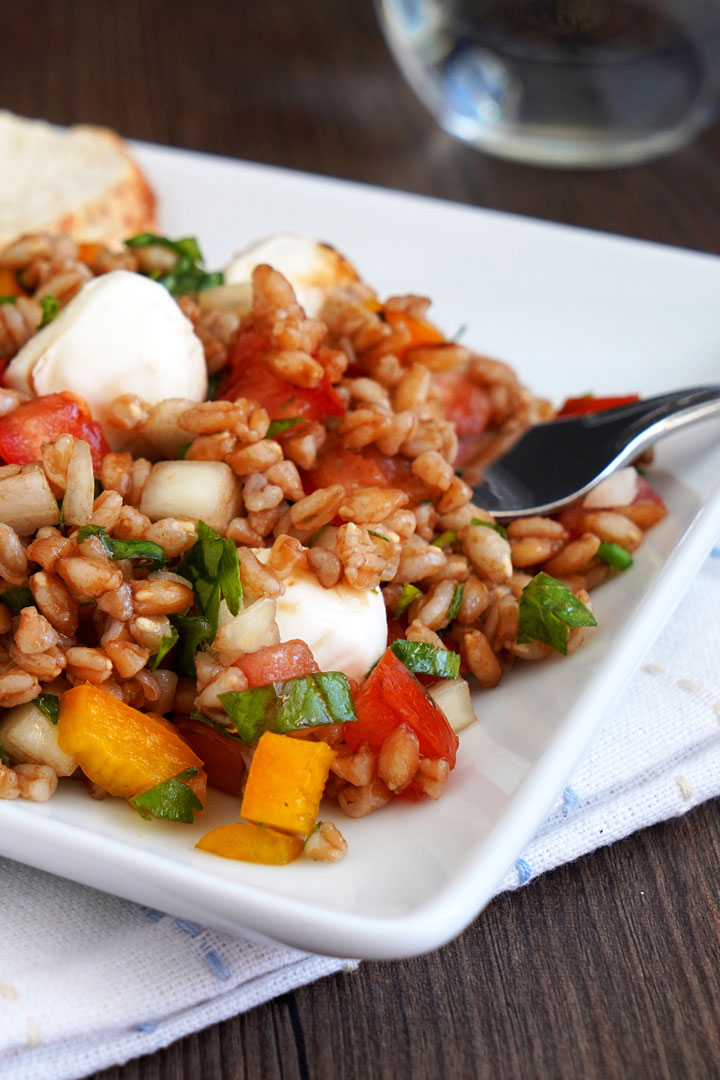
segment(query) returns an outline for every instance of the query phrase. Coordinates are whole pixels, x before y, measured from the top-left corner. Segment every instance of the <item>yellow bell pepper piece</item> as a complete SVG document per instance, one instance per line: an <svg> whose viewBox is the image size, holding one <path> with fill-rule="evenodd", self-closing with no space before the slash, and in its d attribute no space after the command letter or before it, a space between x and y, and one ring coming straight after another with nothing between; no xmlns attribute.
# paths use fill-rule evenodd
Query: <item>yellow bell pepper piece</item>
<svg viewBox="0 0 720 1080"><path fill-rule="evenodd" d="M58 723L58 738L61 749L75 757L86 776L112 795L127 798L133 797L189 768L199 768L199 772L186 782L204 805L206 800L206 779L201 760L168 724L139 711L118 700L114 695L98 686L82 685L69 690L60 696L60 713Z"/></svg>
<svg viewBox="0 0 720 1080"><path fill-rule="evenodd" d="M249 771L240 813L246 819L303 836L310 832L315 822L331 763L336 755L335 751L325 743L296 739L266 731L259 740Z"/></svg>
<svg viewBox="0 0 720 1080"><path fill-rule="evenodd" d="M195 846L200 849L230 859L270 865L284 865L293 861L303 852L303 842L298 837L279 832L273 829L249 823L237 823L218 827L205 834Z"/></svg>

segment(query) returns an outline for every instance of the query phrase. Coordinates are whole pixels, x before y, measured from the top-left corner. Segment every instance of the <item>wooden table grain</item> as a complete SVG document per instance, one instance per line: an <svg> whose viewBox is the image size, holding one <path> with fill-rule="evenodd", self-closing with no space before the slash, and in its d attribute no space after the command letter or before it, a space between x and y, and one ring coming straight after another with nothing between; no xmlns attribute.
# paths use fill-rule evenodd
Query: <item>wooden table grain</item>
<svg viewBox="0 0 720 1080"><path fill-rule="evenodd" d="M717 1078L720 1074L720 913L720 806L710 802L683 818L648 829L497 899L458 940L432 955L400 963L367 963L355 972L336 975L174 1044L165 1051L98 1074L93 1080L380 1080L384 1078L566 1078L574 1080ZM660 162L624 170L583 172L545 171L491 160L457 143L437 128L407 89L382 42L369 0L36 0L32 5L19 1L4 10L0 106L59 122L87 121L111 125L129 136L348 178L720 254L720 128L709 129L690 147Z"/></svg>

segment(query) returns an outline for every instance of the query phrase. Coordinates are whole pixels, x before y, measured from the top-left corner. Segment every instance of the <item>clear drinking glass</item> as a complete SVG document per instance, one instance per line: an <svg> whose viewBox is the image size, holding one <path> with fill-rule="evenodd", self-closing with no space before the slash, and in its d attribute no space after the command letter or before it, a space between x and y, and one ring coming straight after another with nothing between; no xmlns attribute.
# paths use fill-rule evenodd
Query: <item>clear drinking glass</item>
<svg viewBox="0 0 720 1080"><path fill-rule="evenodd" d="M720 87L720 0L376 0L384 33L400 67L414 90L447 131L489 153L527 163L570 167L626 165L658 156L680 147L713 118Z"/></svg>

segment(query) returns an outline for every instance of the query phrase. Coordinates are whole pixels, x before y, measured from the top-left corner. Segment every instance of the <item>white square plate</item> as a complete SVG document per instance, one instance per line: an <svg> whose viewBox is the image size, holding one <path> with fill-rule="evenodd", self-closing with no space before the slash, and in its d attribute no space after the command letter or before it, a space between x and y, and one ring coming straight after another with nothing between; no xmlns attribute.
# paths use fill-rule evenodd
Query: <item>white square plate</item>
<svg viewBox="0 0 720 1080"><path fill-rule="evenodd" d="M196 839L216 824L237 819L237 802L213 792L208 810L192 828L144 822L121 800L92 801L71 781L46 805L0 802L0 854L226 931L246 929L305 949L346 956L393 958L429 951L458 933L480 911L539 824L614 697L619 693L720 531L720 427L714 421L662 443L652 475L669 508L669 516L647 536L632 570L595 592L599 629L577 656L517 667L498 689L477 695L479 722L463 734L456 769L439 803L390 806L363 821L341 820L350 853L340 865L300 862L279 868L236 863L193 850ZM139 146L138 153L161 199L161 220L168 235L197 234L211 267L223 264L233 250L264 234L286 229L326 239L341 249L381 293L416 292L434 298L433 318L449 333L467 323L467 343L510 362L534 390L557 399L591 389L599 393L654 392L718 379L717 295L720 288L720 259L506 216L497 213L166 148Z"/></svg>

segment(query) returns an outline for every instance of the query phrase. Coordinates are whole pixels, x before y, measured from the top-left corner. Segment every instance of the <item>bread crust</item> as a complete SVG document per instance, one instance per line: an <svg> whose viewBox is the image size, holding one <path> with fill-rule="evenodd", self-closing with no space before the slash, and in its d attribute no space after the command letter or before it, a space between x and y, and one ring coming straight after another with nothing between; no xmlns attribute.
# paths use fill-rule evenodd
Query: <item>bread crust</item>
<svg viewBox="0 0 720 1080"><path fill-rule="evenodd" d="M32 231L48 232L53 234L68 233L78 241L101 243L112 248L121 248L124 240L140 232L157 230L155 195L124 140L111 129L90 125L77 125L67 129L68 136L73 132L83 132L108 143L116 154L123 159L124 167L120 178L99 197L71 208L54 220L37 222ZM0 248L18 238L15 233L10 235L0 235Z"/></svg>

